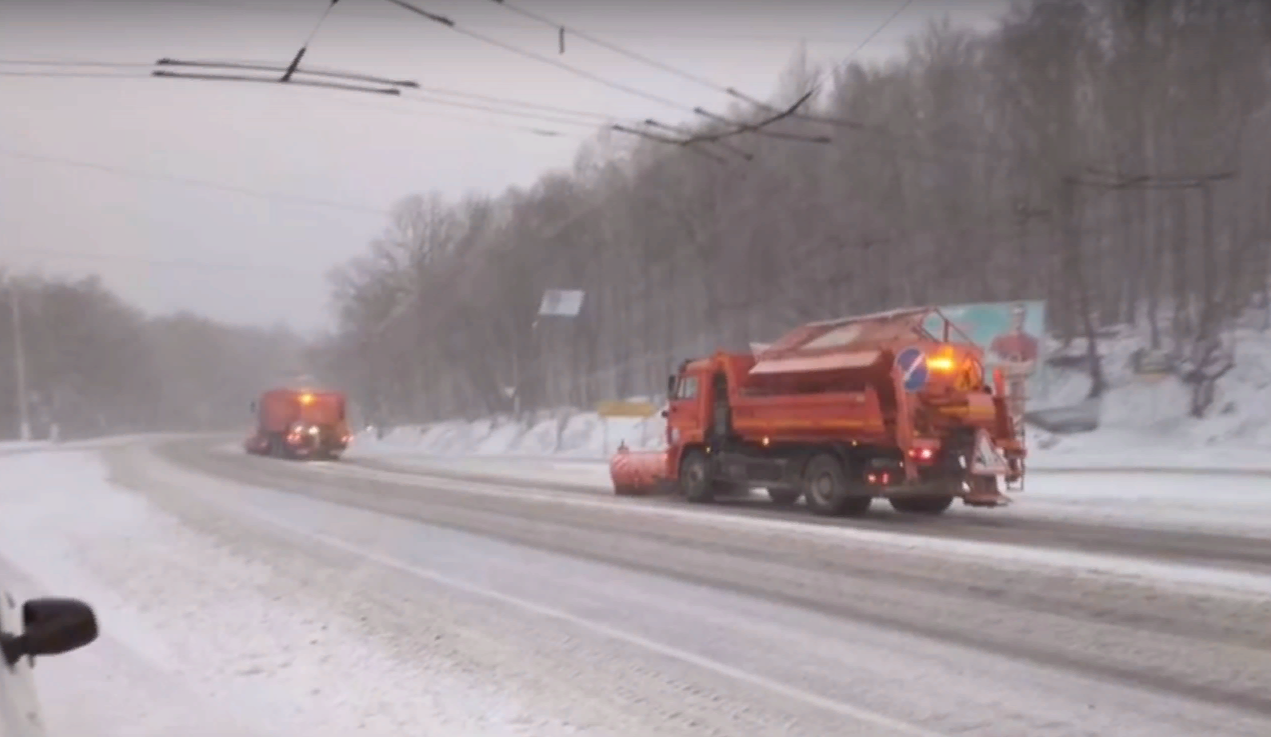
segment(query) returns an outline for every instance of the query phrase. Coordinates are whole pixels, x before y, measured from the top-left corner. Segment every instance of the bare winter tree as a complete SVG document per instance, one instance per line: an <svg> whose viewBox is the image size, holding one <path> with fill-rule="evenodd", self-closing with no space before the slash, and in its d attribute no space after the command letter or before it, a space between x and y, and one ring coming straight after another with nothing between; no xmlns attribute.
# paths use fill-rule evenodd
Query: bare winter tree
<svg viewBox="0 0 1271 737"><path fill-rule="evenodd" d="M431 196L406 203L367 257L342 268L333 293L342 321L325 354L333 369L366 402L407 421L508 410L511 387L529 408L584 404L615 396L659 393L667 370L692 354L769 339L795 321L916 303L1046 298L1054 334L1083 350L1095 395L1105 387L1097 337L1110 325L1145 322L1152 346L1174 354L1195 391L1192 412L1206 412L1214 383L1233 359L1228 335L1235 317L1252 306L1270 310L1271 196L1270 5L1259 0L1201 3L1190 0L1037 0L1017 5L992 33L975 33L937 22L911 41L906 57L881 66L850 63L818 71L797 54L771 101L774 107L815 89L814 105L765 131L730 137L731 150L599 137L581 153L575 169L489 201L448 203ZM584 289L588 295L578 320L534 323L535 308L544 288ZM739 102L725 117L753 120L765 111Z"/></svg>

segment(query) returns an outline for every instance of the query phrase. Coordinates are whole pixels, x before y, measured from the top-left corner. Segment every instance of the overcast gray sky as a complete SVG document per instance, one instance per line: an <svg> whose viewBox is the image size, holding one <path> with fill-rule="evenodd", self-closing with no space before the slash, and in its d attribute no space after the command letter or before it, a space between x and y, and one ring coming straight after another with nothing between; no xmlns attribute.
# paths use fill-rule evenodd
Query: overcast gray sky
<svg viewBox="0 0 1271 737"><path fill-rule="evenodd" d="M0 262L22 270L75 275L97 273L121 296L150 313L187 309L235 323L285 323L307 332L330 324L326 271L360 253L386 222L383 212L406 194L438 190L451 197L531 183L546 170L569 166L589 128L396 98L279 86L151 79L146 68L80 70L106 77L9 76L5 73L65 69L0 64ZM905 0L650 0L601 3L566 0L508 0L668 64L760 97L767 97L803 39L813 60L842 61ZM329 3L323 0L0 0L0 60L151 62L161 57L288 62ZM313 40L303 64L416 80L420 85L606 114L618 119L688 120L692 113L617 90L461 35L379 0L340 0ZM488 0L410 0L466 28L690 107L727 108L723 94L572 38L559 56L556 34ZM905 38L946 13L956 24L987 28L1007 8L1005 0L913 0L856 57L870 62L901 54ZM282 197L266 198L173 181L196 180ZM547 129L567 135L547 139L523 128ZM348 208L304 203L304 198L343 204ZM100 166L78 168L48 158ZM452 95L429 97L473 104Z"/></svg>

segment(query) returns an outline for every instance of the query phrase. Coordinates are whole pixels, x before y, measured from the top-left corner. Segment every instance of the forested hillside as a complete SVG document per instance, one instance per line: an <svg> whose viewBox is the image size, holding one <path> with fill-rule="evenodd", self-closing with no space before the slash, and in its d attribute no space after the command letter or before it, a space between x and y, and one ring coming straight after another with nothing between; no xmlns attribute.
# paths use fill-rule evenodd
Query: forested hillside
<svg viewBox="0 0 1271 737"><path fill-rule="evenodd" d="M29 278L6 278L0 290L0 439L19 437L18 366L24 366L31 429L35 439L47 438L50 425L57 424L63 439L115 433L170 430L183 431L242 429L251 421L247 405L263 387L304 368L306 345L288 331L230 327L187 314L151 319L121 301L94 279L72 281ZM20 329L21 341L15 340L15 327ZM15 360L21 348L23 361Z"/></svg>
<svg viewBox="0 0 1271 737"><path fill-rule="evenodd" d="M1079 339L1111 324L1137 323L1151 343L1201 367L1222 364L1223 338L1236 313L1267 307L1271 181L1271 6L1260 0L1039 0L1015 8L992 33L978 34L939 24L912 41L904 58L878 68L848 62L818 70L797 57L769 102L776 110L815 90L799 113L757 132L729 138L730 151L715 143L674 146L606 130L581 149L572 171L549 174L530 189L450 203L433 194L407 197L368 254L332 275L340 332L325 348L326 363L372 408L391 421L415 421L509 410L507 386L518 383L525 407L587 404L597 399L658 390L673 363L704 350L766 340L798 321L909 304L1028 298L1049 299L1050 330L1063 340ZM584 289L588 293L580 319L533 322L544 288ZM729 115L756 121L771 111L738 103ZM828 144L791 140L781 134L829 137Z"/></svg>

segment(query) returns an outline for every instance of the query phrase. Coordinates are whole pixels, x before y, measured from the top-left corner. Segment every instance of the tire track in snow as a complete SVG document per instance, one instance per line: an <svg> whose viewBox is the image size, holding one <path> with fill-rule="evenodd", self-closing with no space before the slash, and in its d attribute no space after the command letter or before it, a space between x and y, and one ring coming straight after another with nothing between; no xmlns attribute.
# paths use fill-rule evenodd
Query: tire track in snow
<svg viewBox="0 0 1271 737"><path fill-rule="evenodd" d="M1271 648L1263 614L1267 600L1232 602L1204 596L1152 589L1149 585L1113 581L1089 582L1052 575L1004 573L1001 567L932 561L930 553L869 553L867 546L798 540L797 531L780 537L738 527L721 534L729 515L683 510L671 521L626 514L630 500L590 500L585 509L538 499L521 503L508 493L499 505L412 474L373 477L339 472L313 473L303 465L245 458L215 458L191 444L163 449L183 463L212 474L407 517L766 598L1029 661L1259 715L1271 715ZM760 558L771 558L766 576ZM986 629L976 622L994 622Z"/></svg>

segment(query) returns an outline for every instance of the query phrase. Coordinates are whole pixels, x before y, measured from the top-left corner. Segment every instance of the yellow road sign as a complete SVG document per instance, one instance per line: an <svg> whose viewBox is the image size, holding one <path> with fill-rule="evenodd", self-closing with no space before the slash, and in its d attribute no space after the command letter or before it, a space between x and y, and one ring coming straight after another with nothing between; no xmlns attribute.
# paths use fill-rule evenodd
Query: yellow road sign
<svg viewBox="0 0 1271 737"><path fill-rule="evenodd" d="M651 416L656 413L657 407L651 403L643 402L610 401L596 403L596 412L603 417L626 417L643 418Z"/></svg>

